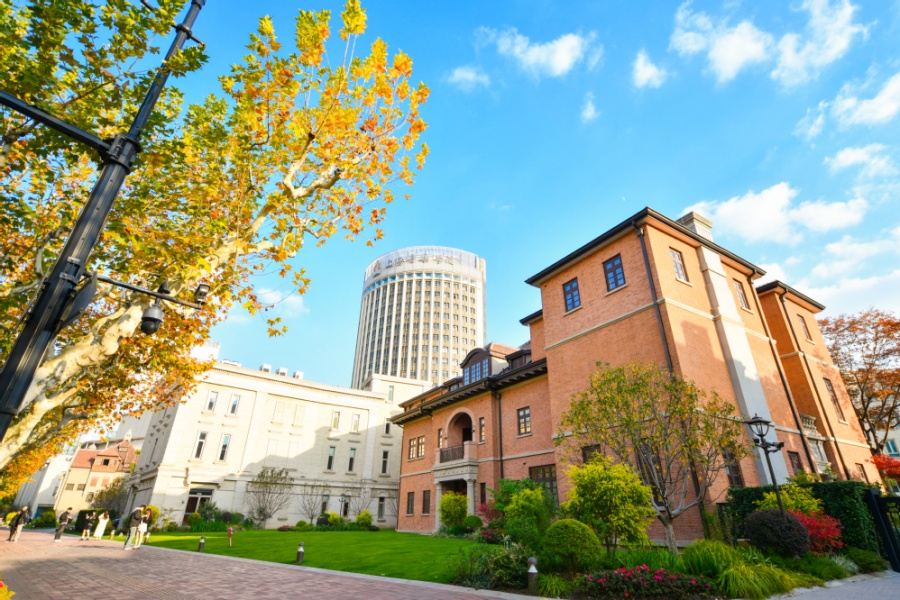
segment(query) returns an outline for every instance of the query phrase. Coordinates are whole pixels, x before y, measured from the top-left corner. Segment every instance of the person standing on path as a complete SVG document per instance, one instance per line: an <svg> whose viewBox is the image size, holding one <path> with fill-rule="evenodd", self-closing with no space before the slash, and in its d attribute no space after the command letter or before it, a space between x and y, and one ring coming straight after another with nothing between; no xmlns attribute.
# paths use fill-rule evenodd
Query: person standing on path
<svg viewBox="0 0 900 600"><path fill-rule="evenodd" d="M104 533L109 520L109 515L108 511L104 511L98 520L98 524L94 533L94 537L97 541L101 540Z"/></svg>
<svg viewBox="0 0 900 600"><path fill-rule="evenodd" d="M58 522L58 526L55 533L54 542L61 542L61 537L67 527L72 520L71 515L72 507L68 507L63 513L59 515Z"/></svg>
<svg viewBox="0 0 900 600"><path fill-rule="evenodd" d="M90 539L91 532L96 516L94 512L88 512L85 518L82 534L81 540L86 541Z"/></svg>
<svg viewBox="0 0 900 600"><path fill-rule="evenodd" d="M11 542L16 543L23 528L29 520L28 509L27 505L21 508L19 512L17 512L15 517L10 522L10 533L7 542Z"/></svg>
<svg viewBox="0 0 900 600"><path fill-rule="evenodd" d="M138 529L142 521L143 512L145 508L144 504L134 509L130 515L130 516L123 519L123 522L128 529L128 534L125 541L123 550L130 550L134 549L138 534Z"/></svg>

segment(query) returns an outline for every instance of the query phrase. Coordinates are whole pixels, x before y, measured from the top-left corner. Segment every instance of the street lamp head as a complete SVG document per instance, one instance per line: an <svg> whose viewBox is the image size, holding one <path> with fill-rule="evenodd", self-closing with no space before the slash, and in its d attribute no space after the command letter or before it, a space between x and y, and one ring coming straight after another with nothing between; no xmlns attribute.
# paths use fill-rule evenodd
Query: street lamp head
<svg viewBox="0 0 900 600"><path fill-rule="evenodd" d="M746 424L754 435L762 440L767 434L771 426L771 422L758 416L755 413L753 418L744 422Z"/></svg>
<svg viewBox="0 0 900 600"><path fill-rule="evenodd" d="M158 300L154 304L148 307L143 313L141 321L141 330L144 334L151 335L155 334L158 330L164 319L164 314L161 308Z"/></svg>
<svg viewBox="0 0 900 600"><path fill-rule="evenodd" d="M197 304L201 304L205 303L207 297L210 290L210 285L204 282L199 282L194 293L194 300Z"/></svg>

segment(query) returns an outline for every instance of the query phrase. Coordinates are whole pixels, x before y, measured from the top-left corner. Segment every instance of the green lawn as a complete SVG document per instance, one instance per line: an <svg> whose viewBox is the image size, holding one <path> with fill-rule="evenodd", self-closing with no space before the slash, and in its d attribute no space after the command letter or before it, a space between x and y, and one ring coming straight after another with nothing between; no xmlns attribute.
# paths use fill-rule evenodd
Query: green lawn
<svg viewBox="0 0 900 600"><path fill-rule="evenodd" d="M447 583L452 576L449 565L450 559L458 554L458 549L475 543L467 540L436 538L415 534L399 533L392 530L373 532L286 532L267 530L263 531L234 531L233 547L229 548L227 534L223 532L195 533L153 533L150 545L196 552L201 535L206 535L204 552L281 563L295 564L297 547L301 540L305 545L304 566L432 582Z"/></svg>

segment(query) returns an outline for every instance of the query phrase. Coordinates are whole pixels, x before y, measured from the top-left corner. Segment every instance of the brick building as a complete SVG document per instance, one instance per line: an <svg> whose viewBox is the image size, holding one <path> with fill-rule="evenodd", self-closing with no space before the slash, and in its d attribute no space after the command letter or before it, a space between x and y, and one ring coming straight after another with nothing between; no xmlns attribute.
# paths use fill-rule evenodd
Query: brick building
<svg viewBox="0 0 900 600"><path fill-rule="evenodd" d="M536 479L564 502L568 487L554 442L561 415L568 409L570 396L585 389L598 361L619 365L634 361L655 362L732 402L745 419L756 414L773 422L777 437L786 446L772 457L776 477L780 482L800 470L834 474L839 478L878 479L874 466L864 460L871 455L838 372L831 361L814 316L824 307L778 281L756 289L753 282L765 274L760 268L712 242L711 223L692 212L676 222L647 208L526 280L541 292L541 309L520 321L530 329L530 341L518 349L494 344L470 352L461 364L463 375L401 404L404 412L392 419L404 428L401 470L399 530L429 532L440 526L437 508L441 495L448 491L467 493L473 514L500 477ZM767 484L770 476L759 458L747 457L717 481L707 500L719 500L729 485ZM675 522L678 539L686 541L703 536L699 510L686 513ZM663 531L654 524L650 537L661 540Z"/></svg>

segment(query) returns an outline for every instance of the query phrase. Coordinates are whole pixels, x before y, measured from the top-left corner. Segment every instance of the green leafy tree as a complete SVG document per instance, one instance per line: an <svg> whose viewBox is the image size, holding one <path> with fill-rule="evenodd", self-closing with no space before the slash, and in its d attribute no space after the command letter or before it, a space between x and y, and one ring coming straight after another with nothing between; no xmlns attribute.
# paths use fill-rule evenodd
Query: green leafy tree
<svg viewBox="0 0 900 600"><path fill-rule="evenodd" d="M468 512L468 500L465 495L449 492L441 496L440 505L439 504L441 524L446 527L457 527L461 526Z"/></svg>
<svg viewBox="0 0 900 600"><path fill-rule="evenodd" d="M380 38L358 55L367 20L358 0L347 0L339 29L338 51L328 58L331 11L299 11L289 45L284 45L268 16L260 19L242 62L220 78L221 89L197 105L183 106L181 92L168 85L141 139L142 149L86 268L126 282L153 287L166 283L174 296L187 297L201 280L211 284L210 298L202 311L167 306L165 329L155 336L136 335L148 297L103 285L85 314L61 332L38 370L21 409L0 446L1 489L13 489L63 443L88 430L109 425L106 420L175 403L194 388L197 376L210 366L190 355L235 304L253 313L267 307L253 288L254 274L273 272L285 278L285 293L303 293L310 282L295 258L310 242L317 247L336 234L354 240L369 230L367 244L377 240L396 186L411 184L428 151L418 140L426 126L418 111L429 90L412 82L412 60L401 52L391 56ZM171 34L171 26L186 0L161 0L156 14L126 0L0 1L0 66L5 90L104 138L126 130L154 74L143 70ZM43 282L97 175L94 153L6 108L0 108L0 337L0 363L6 358L31 299ZM197 69L206 58L196 45L173 58L166 66L177 76ZM270 335L285 333L276 317L267 323Z"/></svg>
<svg viewBox="0 0 900 600"><path fill-rule="evenodd" d="M491 489L490 491L495 503L492 508L503 513L515 494L525 489L538 490L543 490L543 485L528 478L518 480L501 478L498 481L497 489Z"/></svg>
<svg viewBox="0 0 900 600"><path fill-rule="evenodd" d="M127 506L129 495L129 485L126 477L122 477L116 479L103 488L97 491L94 495L91 506L94 508L102 508L113 512L119 516L124 516Z"/></svg>
<svg viewBox="0 0 900 600"><path fill-rule="evenodd" d="M538 489L521 489L512 496L504 511L504 529L513 540L528 548L535 549L540 548L541 537L550 524L552 513L547 496L542 487Z"/></svg>
<svg viewBox="0 0 900 600"><path fill-rule="evenodd" d="M710 488L726 466L725 457L736 461L747 454L742 423L736 416L734 407L714 393L708 394L691 382L680 379L655 364L631 363L620 368L600 363L586 390L573 396L569 410L563 414L556 443L563 446L570 459L582 456L583 449L594 449L608 455L614 463L631 464L640 475L641 480L653 490L653 508L666 533L666 544L672 552L677 552L674 522L680 515L704 501Z"/></svg>
<svg viewBox="0 0 900 600"><path fill-rule="evenodd" d="M610 555L617 543L642 544L649 542L646 530L656 513L652 505L652 489L643 483L629 464L612 464L600 456L583 465L570 467L568 474L573 486L569 494L569 500L563 507L566 513L594 528Z"/></svg>

